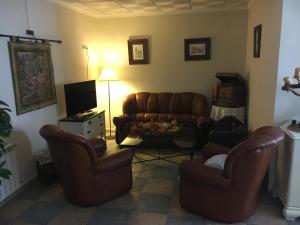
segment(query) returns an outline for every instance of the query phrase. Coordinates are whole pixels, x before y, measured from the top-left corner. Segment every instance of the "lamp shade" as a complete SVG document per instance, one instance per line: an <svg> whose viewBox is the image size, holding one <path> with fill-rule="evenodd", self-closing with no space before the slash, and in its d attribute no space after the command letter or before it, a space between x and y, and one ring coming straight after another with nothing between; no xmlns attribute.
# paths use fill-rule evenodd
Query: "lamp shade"
<svg viewBox="0 0 300 225"><path fill-rule="evenodd" d="M119 80L114 70L110 68L106 68L102 70L99 78L102 81L114 81Z"/></svg>

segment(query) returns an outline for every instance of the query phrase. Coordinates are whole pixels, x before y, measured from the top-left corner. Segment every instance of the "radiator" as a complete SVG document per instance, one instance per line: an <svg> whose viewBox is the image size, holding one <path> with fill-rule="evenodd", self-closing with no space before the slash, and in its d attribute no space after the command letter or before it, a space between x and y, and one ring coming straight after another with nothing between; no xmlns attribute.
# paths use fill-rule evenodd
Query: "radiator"
<svg viewBox="0 0 300 225"><path fill-rule="evenodd" d="M0 186L0 203L3 201L17 190L20 186L18 170L16 158L16 147L13 145L7 145L6 147L5 145L6 151L6 152L1 154L3 155L0 158L0 163L4 161L6 161L4 168L6 168L10 170L12 174L9 179L6 179L0 178L2 183Z"/></svg>

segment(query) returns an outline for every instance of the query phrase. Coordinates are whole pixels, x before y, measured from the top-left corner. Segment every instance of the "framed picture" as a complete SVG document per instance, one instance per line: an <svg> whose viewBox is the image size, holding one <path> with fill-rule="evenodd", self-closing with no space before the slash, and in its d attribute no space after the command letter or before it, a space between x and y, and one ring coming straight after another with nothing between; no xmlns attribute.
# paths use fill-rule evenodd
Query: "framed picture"
<svg viewBox="0 0 300 225"><path fill-rule="evenodd" d="M192 39L185 39L184 41L185 57L185 61L204 60L210 60L211 56L211 38L194 38Z"/></svg>
<svg viewBox="0 0 300 225"><path fill-rule="evenodd" d="M261 24L254 27L254 39L253 56L256 58L260 58L261 41L262 30L262 26Z"/></svg>
<svg viewBox="0 0 300 225"><path fill-rule="evenodd" d="M130 65L137 64L149 64L149 58L148 43L148 39L130 39L132 40L128 40L128 45L129 63Z"/></svg>
<svg viewBox="0 0 300 225"><path fill-rule="evenodd" d="M56 104L56 93L51 55L50 45L48 44L17 42L10 41L8 44L9 48L13 83L17 115L44 107L49 105Z"/></svg>

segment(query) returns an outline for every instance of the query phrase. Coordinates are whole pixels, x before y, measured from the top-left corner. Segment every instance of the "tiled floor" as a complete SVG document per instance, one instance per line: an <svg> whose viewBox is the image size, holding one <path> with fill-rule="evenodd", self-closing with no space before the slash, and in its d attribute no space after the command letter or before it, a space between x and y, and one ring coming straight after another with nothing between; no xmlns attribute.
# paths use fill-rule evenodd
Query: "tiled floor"
<svg viewBox="0 0 300 225"><path fill-rule="evenodd" d="M118 198L104 204L94 207L81 207L68 203L63 195L61 187L57 184L49 186L40 186L38 182L34 181L22 192L6 205L0 208L0 225L219 225L224 224L191 214L181 209L178 198L178 166L161 161L153 161L153 162L133 164L133 174L134 178L132 191ZM251 218L238 225L300 225L300 221L286 222L281 215L281 206L279 201L270 197L266 193L261 192L257 211ZM109 149L115 148L114 144L110 142Z"/></svg>

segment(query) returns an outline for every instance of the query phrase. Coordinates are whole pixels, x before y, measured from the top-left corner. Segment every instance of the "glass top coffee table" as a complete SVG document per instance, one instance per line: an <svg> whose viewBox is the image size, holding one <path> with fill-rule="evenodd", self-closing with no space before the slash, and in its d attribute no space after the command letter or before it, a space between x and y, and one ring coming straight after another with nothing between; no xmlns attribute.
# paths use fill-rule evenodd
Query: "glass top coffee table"
<svg viewBox="0 0 300 225"><path fill-rule="evenodd" d="M194 148L195 142L196 132L194 128L188 127L182 127L177 133L171 136L163 135L157 135L151 138L147 139L143 139L135 134L130 134L121 142L120 147L127 147L132 149L134 153L135 153L146 147L153 147L157 149L158 154L151 154L144 151L142 153L149 156L153 157L152 159L140 160L134 163L143 162L157 160L164 160L173 163L178 164L168 159L175 157L189 155L192 160L194 157ZM174 153L178 153L170 156L165 156L161 155L162 149L167 146L169 148L174 148Z"/></svg>

